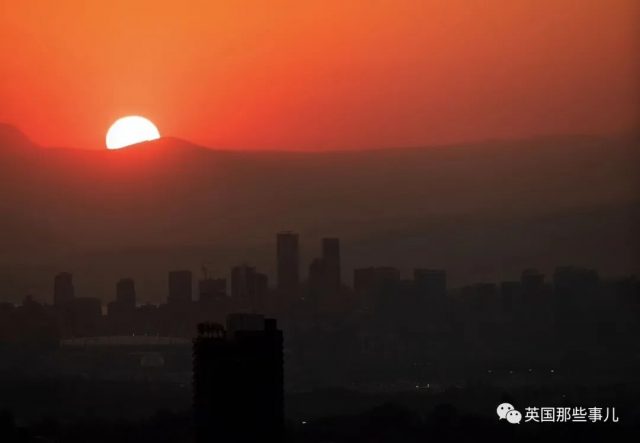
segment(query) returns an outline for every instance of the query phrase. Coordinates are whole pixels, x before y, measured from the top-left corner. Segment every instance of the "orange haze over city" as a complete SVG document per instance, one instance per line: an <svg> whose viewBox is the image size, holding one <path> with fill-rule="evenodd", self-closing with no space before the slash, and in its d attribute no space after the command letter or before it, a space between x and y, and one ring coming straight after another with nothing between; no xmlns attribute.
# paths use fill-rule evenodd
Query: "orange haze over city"
<svg viewBox="0 0 640 443"><path fill-rule="evenodd" d="M110 124L123 115L140 114L155 122L162 135L177 136L207 146L234 149L339 149L429 145L491 139L510 139L546 134L612 134L633 132L640 122L639 101L640 3L634 0L410 1L190 1L126 0L91 2L80 0L50 1L1 1L0 8L0 121L17 126L40 145L104 149L104 136Z"/></svg>

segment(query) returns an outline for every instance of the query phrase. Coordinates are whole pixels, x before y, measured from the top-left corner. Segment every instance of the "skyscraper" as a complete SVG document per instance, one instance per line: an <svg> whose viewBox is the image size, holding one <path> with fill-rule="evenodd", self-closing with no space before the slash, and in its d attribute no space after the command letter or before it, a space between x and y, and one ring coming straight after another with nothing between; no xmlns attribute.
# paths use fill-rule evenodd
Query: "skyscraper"
<svg viewBox="0 0 640 443"><path fill-rule="evenodd" d="M231 288L231 295L235 302L244 309L254 312L263 308L263 304L268 290L268 280L266 275L257 272L255 268L244 265L232 267Z"/></svg>
<svg viewBox="0 0 640 443"><path fill-rule="evenodd" d="M119 304L120 308L126 311L131 311L135 309L136 303L136 299L135 284L133 279L129 278L123 278L118 281L116 285L116 302Z"/></svg>
<svg viewBox="0 0 640 443"><path fill-rule="evenodd" d="M75 297L74 285L73 284L72 273L63 272L56 275L54 281L54 306L59 307L67 304L73 301Z"/></svg>
<svg viewBox="0 0 640 443"><path fill-rule="evenodd" d="M255 315L239 315L228 316L226 330L220 325L207 323L198 325L198 336L193 342L193 384L196 442L255 442L260 441L281 442L283 438L284 421L283 400L283 333L277 329L276 321Z"/></svg>
<svg viewBox="0 0 640 443"><path fill-rule="evenodd" d="M255 278L256 272L255 268L245 265L240 265L232 268L231 277L231 296L236 299L245 299L252 298L255 293Z"/></svg>
<svg viewBox="0 0 640 443"><path fill-rule="evenodd" d="M325 279L325 272L324 261L320 258L316 258L311 262L309 266L308 281L309 287L313 297L318 296L324 291Z"/></svg>
<svg viewBox="0 0 640 443"><path fill-rule="evenodd" d="M299 286L299 261L298 238L298 234L291 232L281 232L277 234L277 284L278 290L285 294L292 295L296 292Z"/></svg>
<svg viewBox="0 0 640 443"><path fill-rule="evenodd" d="M185 270L173 271L169 272L169 289L168 304L187 304L192 301L192 275L191 271Z"/></svg>

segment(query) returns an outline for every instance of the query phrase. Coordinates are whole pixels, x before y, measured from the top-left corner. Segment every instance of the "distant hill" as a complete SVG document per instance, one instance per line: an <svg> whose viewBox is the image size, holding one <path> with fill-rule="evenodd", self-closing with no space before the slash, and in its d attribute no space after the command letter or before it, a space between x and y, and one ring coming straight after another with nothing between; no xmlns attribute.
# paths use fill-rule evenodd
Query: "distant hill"
<svg viewBox="0 0 640 443"><path fill-rule="evenodd" d="M569 262L599 267L608 272L638 271L640 263L637 231L640 203L639 142L633 137L546 137L517 141L498 141L455 146L335 152L222 151L196 146L179 139L165 138L119 151L45 148L36 146L15 128L0 124L0 281L10 299L32 290L37 296L50 297L49 279L55 270L64 268L75 272L80 285L102 296L111 297L112 278L123 273L139 277L151 300L164 297L164 273L172 266L199 268L205 262L221 274L235 261L246 260L273 271L274 232L287 228L300 232L305 261L318 253L317 240L325 235L342 237L345 267L373 264L397 265L407 270L412 266L448 267L454 283L481 278L498 278L526 266L548 267Z"/></svg>
<svg viewBox="0 0 640 443"><path fill-rule="evenodd" d="M31 149L37 147L24 133L17 128L8 124L0 123L0 145L5 150Z"/></svg>

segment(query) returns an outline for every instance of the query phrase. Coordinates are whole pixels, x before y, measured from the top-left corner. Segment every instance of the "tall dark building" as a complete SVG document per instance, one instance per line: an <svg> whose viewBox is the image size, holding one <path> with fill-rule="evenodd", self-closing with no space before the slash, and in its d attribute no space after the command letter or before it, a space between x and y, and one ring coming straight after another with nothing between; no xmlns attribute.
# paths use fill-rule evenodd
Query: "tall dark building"
<svg viewBox="0 0 640 443"><path fill-rule="evenodd" d="M192 301L192 275L191 271L185 270L173 271L169 272L169 289L168 304L187 304Z"/></svg>
<svg viewBox="0 0 640 443"><path fill-rule="evenodd" d="M74 300L75 296L72 274L67 272L63 272L56 275L54 281L54 306L61 306L65 305Z"/></svg>
<svg viewBox="0 0 640 443"><path fill-rule="evenodd" d="M338 238L324 238L322 241L322 259L325 277L325 282L327 290L334 292L339 291L341 284L341 274L340 251L340 244Z"/></svg>
<svg viewBox="0 0 640 443"><path fill-rule="evenodd" d="M135 309L136 303L136 299L135 284L133 279L129 278L123 278L118 281L116 285L116 301L120 306L121 309L130 311Z"/></svg>
<svg viewBox="0 0 640 443"><path fill-rule="evenodd" d="M315 258L310 264L309 269L308 280L309 286L311 290L314 295L318 295L324 290L325 280L325 272L324 261L320 258Z"/></svg>
<svg viewBox="0 0 640 443"><path fill-rule="evenodd" d="M295 294L299 286L299 259L298 234L291 232L282 232L277 234L277 284L278 290L288 295Z"/></svg>
<svg viewBox="0 0 640 443"><path fill-rule="evenodd" d="M414 283L419 294L431 298L441 298L447 295L447 280L446 271L442 270L426 269L414 269Z"/></svg>
<svg viewBox="0 0 640 443"><path fill-rule="evenodd" d="M266 275L257 272L255 268L244 265L232 267L231 282L231 296L236 302L240 302L244 309L249 309L254 311L263 307L264 299L268 290L268 280Z"/></svg>
<svg viewBox="0 0 640 443"><path fill-rule="evenodd" d="M232 267L231 278L231 297L238 299L245 299L253 297L255 290L255 282L256 268L244 265Z"/></svg>
<svg viewBox="0 0 640 443"><path fill-rule="evenodd" d="M196 431L196 442L206 442L245 443L262 441L269 442L282 442L284 431L283 370L283 337L274 320L255 315L236 315L228 316L226 330L220 325L207 323L198 325L198 336L193 343L193 388Z"/></svg>

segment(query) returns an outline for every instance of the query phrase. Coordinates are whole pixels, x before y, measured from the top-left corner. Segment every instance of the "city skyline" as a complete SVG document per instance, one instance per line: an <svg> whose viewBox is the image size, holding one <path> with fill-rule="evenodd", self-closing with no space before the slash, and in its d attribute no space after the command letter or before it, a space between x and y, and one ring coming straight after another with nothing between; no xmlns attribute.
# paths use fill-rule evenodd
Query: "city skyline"
<svg viewBox="0 0 640 443"><path fill-rule="evenodd" d="M474 283L452 287L447 284L448 274L446 269L415 267L404 274L396 267L371 263L366 266L353 269L350 284L341 279L340 239L333 237L321 238L320 258L311 259L306 268L299 260L299 235L292 231L281 231L276 236L276 250L274 254L274 262L279 263L276 278L270 282L268 276L246 262L230 266L227 273L213 273L202 264L199 275L191 270L168 270L165 304L178 306L187 302L214 301L226 298L255 302L261 297L300 298L301 294L317 291L324 293L338 292L344 287L360 293L377 280L412 281L424 291L447 295L449 291L458 291L471 287ZM98 300L105 307L113 305L117 310L121 306L133 307L152 304L145 298L140 299L135 288L135 279L124 275L115 282L115 299ZM77 297L73 280L73 272L61 271L55 275L51 300L53 305L63 305ZM536 268L524 267L518 277L522 283L529 282L533 285L548 284L545 273ZM614 281L638 277L634 274L617 273L612 275L601 276L606 280ZM589 269L575 264L564 264L555 266L552 276L565 269ZM505 275L503 279L491 284L508 284L514 282L513 276ZM25 298L34 301L33 294L25 294ZM285 242L284 258L281 242ZM285 281L285 286L281 285L280 280ZM308 269L300 274L300 269Z"/></svg>
<svg viewBox="0 0 640 443"><path fill-rule="evenodd" d="M254 152L236 153L211 150L182 141L161 139L144 146L116 151L95 151L40 148L15 131L0 127L0 172L8 184L0 188L0 205L7 215L0 220L0 281L3 299L18 303L27 292L45 301L50 296L50 275L65 269L75 270L77 289L105 300L112 298L111 282L123 276L134 276L140 294L157 303L167 287L159 271L186 268L196 271L203 265L216 273L248 260L275 282L277 278L271 234L289 225L305 238L298 251L306 266L315 256L322 233L339 238L350 246L343 251L344 278L350 282L352 269L370 264L393 264L406 274L412 267L430 265L448 269L455 285L486 279L496 280L532 265L548 272L560 262L598 268L605 273L638 273L636 227L638 218L635 165L638 160L635 138L560 137L465 145L448 148L402 149L323 153ZM372 263L370 255L386 257L384 262Z"/></svg>

